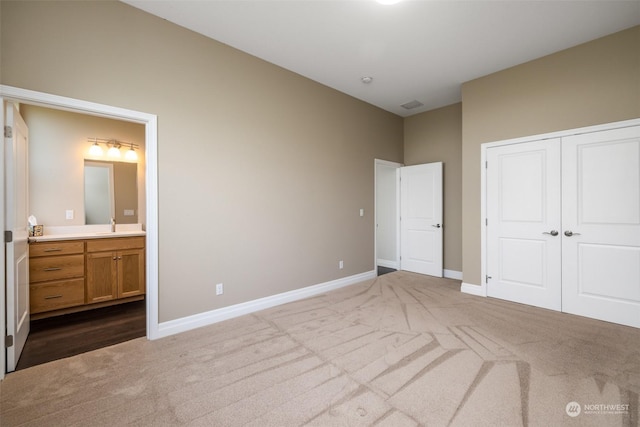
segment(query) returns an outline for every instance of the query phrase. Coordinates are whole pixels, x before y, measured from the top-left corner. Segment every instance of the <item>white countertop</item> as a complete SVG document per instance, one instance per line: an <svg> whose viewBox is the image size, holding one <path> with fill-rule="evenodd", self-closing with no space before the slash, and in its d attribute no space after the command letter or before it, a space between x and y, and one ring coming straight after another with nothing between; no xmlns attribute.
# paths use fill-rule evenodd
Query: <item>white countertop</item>
<svg viewBox="0 0 640 427"><path fill-rule="evenodd" d="M88 239L113 238L124 237L145 236L146 232L142 228L142 224L117 224L115 233L110 231L110 225L96 225L74 226L56 226L44 227L44 236L39 236L29 237L29 242L40 242L65 240Z"/></svg>

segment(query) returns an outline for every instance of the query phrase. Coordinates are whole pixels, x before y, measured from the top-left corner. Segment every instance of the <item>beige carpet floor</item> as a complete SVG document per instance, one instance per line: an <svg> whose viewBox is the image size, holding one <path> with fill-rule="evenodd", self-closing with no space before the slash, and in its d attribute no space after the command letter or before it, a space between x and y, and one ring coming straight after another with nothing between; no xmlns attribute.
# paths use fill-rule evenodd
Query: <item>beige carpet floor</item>
<svg viewBox="0 0 640 427"><path fill-rule="evenodd" d="M640 330L498 300L461 294L459 281L440 279L399 271L329 293L155 341L142 338L9 374L0 385L0 424L4 426L177 426L371 426L637 426L640 386Z"/></svg>

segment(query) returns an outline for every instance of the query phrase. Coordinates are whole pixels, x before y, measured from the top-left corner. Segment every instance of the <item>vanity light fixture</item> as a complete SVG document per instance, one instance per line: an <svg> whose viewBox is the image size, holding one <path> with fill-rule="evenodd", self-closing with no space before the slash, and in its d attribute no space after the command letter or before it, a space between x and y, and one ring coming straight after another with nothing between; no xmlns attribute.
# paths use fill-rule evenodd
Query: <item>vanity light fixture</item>
<svg viewBox="0 0 640 427"><path fill-rule="evenodd" d="M122 156L120 149L123 146L129 146L128 150L125 154L125 160L130 161L137 161L138 157L135 148L139 148L139 145L133 143L120 141L113 139L92 138L88 138L88 142L92 143L88 152L88 155L93 158L102 157L104 152L100 144L104 144L108 149L106 155L107 157L116 159Z"/></svg>

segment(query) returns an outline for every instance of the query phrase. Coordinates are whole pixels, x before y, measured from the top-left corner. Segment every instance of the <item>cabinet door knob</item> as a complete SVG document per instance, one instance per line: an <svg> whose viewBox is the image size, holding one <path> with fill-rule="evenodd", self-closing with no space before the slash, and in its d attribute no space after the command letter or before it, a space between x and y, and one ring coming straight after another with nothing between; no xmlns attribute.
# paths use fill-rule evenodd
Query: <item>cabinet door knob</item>
<svg viewBox="0 0 640 427"><path fill-rule="evenodd" d="M113 260L117 260L117 256L116 258L114 255Z"/></svg>

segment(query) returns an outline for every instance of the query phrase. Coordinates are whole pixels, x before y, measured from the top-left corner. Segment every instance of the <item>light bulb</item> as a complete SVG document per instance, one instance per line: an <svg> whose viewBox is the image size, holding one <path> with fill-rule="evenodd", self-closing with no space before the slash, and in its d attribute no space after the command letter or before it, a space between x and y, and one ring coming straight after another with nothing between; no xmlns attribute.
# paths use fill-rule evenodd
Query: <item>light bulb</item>
<svg viewBox="0 0 640 427"><path fill-rule="evenodd" d="M108 156L110 157L119 158L121 155L120 151L118 147L114 145L115 146L110 147L107 153Z"/></svg>
<svg viewBox="0 0 640 427"><path fill-rule="evenodd" d="M126 160L135 161L137 160L137 154L132 147L125 153L125 158Z"/></svg>
<svg viewBox="0 0 640 427"><path fill-rule="evenodd" d="M103 152L102 148L96 142L90 147L89 152L89 154L92 156L102 156Z"/></svg>

